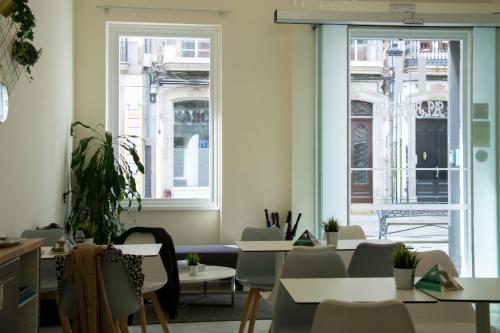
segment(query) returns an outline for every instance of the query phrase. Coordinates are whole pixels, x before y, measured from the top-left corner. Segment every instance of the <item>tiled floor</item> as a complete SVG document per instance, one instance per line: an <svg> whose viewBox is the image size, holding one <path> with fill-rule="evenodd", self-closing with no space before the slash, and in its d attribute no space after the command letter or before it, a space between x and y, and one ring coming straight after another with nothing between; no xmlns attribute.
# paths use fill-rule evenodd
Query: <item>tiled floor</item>
<svg viewBox="0 0 500 333"><path fill-rule="evenodd" d="M170 333L233 333L238 331L239 326L239 322L229 321L224 322L207 322L195 323L173 324L169 324ZM269 328L270 322L269 320L256 321L256 327L254 331L256 333L267 333ZM62 333L61 329L57 327L44 327L40 329L40 333ZM148 333L163 333L160 325L148 325ZM140 326L129 326L130 333L141 333Z"/></svg>

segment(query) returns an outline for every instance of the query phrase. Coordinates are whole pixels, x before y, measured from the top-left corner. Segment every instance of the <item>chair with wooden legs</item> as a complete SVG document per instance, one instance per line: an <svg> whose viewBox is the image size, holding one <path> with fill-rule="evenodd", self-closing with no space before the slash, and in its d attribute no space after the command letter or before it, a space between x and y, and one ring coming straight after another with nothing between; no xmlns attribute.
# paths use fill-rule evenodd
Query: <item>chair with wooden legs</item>
<svg viewBox="0 0 500 333"><path fill-rule="evenodd" d="M40 268L40 296L42 300L50 300L55 302L62 328L64 333L69 333L71 330L67 317L61 312L60 308L56 272L55 259L45 259L41 261ZM61 237L65 237L65 232L61 229L39 230L34 229L30 230L25 230L20 237L29 238L43 238L43 246L53 246Z"/></svg>
<svg viewBox="0 0 500 333"><path fill-rule="evenodd" d="M239 252L236 271L236 279L245 287L250 289L244 308L239 330L239 333L244 333L248 322L248 332L252 333L254 329L258 306L261 296L260 292L272 290L275 282L275 274L279 274L275 270L275 253L251 253ZM282 232L278 228L273 227L269 228L244 228L241 239L243 241L260 241L283 240Z"/></svg>
<svg viewBox="0 0 500 333"><path fill-rule="evenodd" d="M163 330L165 333L169 333L167 321L157 295L156 291L162 288L167 283L168 279L167 273L165 269L160 255L153 257L145 257L143 260L142 269L145 279L142 291L144 300L152 302L156 315L159 320ZM126 239L124 243L127 244L150 244L155 243L155 239L152 233L132 232ZM140 320L142 333L145 333L147 324L146 320L144 304L141 304L140 310Z"/></svg>
<svg viewBox="0 0 500 333"><path fill-rule="evenodd" d="M346 268L340 256L330 249L326 248L317 250L313 248L307 251L299 250L289 252L283 265L282 278L343 278L347 277ZM272 326L272 332L303 333L310 333L317 304L296 304L282 284L279 284L275 305L273 309Z"/></svg>
<svg viewBox="0 0 500 333"><path fill-rule="evenodd" d="M130 273L124 261L116 261L112 260L113 257L122 255L118 252L110 252L105 254L100 263L103 280L110 311L114 322L114 328L116 332L129 333L127 322L128 316L138 311L143 303L143 300L137 296L135 288L130 276ZM62 285L60 304L63 315L71 318L75 312L75 306L76 300L75 291L71 281L65 280Z"/></svg>

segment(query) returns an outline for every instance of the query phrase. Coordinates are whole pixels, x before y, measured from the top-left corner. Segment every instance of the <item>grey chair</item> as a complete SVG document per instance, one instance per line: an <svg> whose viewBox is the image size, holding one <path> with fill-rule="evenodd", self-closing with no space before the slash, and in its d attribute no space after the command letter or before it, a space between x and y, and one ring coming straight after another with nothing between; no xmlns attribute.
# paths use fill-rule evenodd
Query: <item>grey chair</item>
<svg viewBox="0 0 500 333"><path fill-rule="evenodd" d="M348 226L340 226L339 235L339 239L344 240L362 239L366 239L366 236L361 226L357 225L352 225Z"/></svg>
<svg viewBox="0 0 500 333"><path fill-rule="evenodd" d="M332 300L328 300L321 303L318 307L314 318L311 333L323 333L338 332L361 333L369 332L378 333L415 333L415 328L404 304L395 300L371 303L350 303Z"/></svg>
<svg viewBox="0 0 500 333"><path fill-rule="evenodd" d="M288 254L283 267L281 278L343 278L348 276L342 259L335 253L324 249L319 249L316 254L313 250L308 253L301 250L296 252L292 251ZM309 333L317 306L316 304L296 304L281 283L278 289L276 301L273 311L272 327L272 331L278 333Z"/></svg>
<svg viewBox="0 0 500 333"><path fill-rule="evenodd" d="M152 257L144 257L142 265L142 271L145 276L144 284L142 290L144 301L150 300L154 307L155 312L164 332L165 333L169 332L167 321L165 317L156 292L163 287L168 282L168 276L160 255ZM145 232L132 232L125 240L124 244L153 244L156 242L153 234ZM147 324L144 306L145 305L141 304L140 311L140 320L142 329L144 330Z"/></svg>
<svg viewBox="0 0 500 333"><path fill-rule="evenodd" d="M142 298L138 298L128 270L124 261L108 261L111 259L121 255L117 252L108 252L104 254L103 259L100 263L102 275L106 291L106 294L112 317L114 320L117 331L128 332L127 321L128 315L132 314L138 311L143 301ZM61 292L61 309L65 316L71 318L74 314L76 298L75 297L74 287L70 281L64 280ZM146 332L143 328L142 333Z"/></svg>
<svg viewBox="0 0 500 333"><path fill-rule="evenodd" d="M244 308L242 319L240 325L239 333L243 333L250 318L248 332L253 332L258 304L261 297L259 292L272 290L275 282L275 274L279 274L275 270L275 261L276 257L275 253L253 253L239 252L236 270L236 279L244 286L250 289ZM241 238L242 241L269 241L284 240L283 235L280 229L274 227L268 228L254 228L248 227L243 230Z"/></svg>
<svg viewBox="0 0 500 333"><path fill-rule="evenodd" d="M43 259L40 264L40 291L41 299L55 301L63 330L65 333L70 332L69 323L66 317L62 314L60 309L56 270L55 259ZM30 230L25 230L20 237L29 238L43 238L42 242L43 246L52 246L62 237L66 238L65 232L61 229L39 230L34 229Z"/></svg>
<svg viewBox="0 0 500 333"><path fill-rule="evenodd" d="M392 256L394 247L402 243L386 244L382 244L360 243L354 252L349 265L348 270L349 277L393 277L393 261Z"/></svg>

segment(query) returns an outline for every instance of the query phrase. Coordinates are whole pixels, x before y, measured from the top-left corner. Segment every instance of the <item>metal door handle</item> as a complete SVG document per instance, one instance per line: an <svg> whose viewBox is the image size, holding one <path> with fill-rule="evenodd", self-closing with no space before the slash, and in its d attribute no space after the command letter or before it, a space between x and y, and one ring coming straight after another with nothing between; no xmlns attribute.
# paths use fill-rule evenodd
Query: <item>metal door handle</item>
<svg viewBox="0 0 500 333"><path fill-rule="evenodd" d="M436 178L439 178L439 168L440 167L436 166Z"/></svg>

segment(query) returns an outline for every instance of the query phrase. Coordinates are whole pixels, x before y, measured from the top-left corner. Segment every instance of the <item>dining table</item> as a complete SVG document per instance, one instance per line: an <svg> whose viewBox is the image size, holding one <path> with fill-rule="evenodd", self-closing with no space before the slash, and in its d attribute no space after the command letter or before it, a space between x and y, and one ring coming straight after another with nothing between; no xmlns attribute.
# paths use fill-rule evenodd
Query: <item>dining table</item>
<svg viewBox="0 0 500 333"><path fill-rule="evenodd" d="M462 286L463 290L443 291L435 291L414 288L410 290L402 290L396 289L393 276L385 278L311 278L279 279L296 304L314 304L330 299L347 302L377 302L387 300L396 300L406 303L460 302L475 303L476 321L476 333L490 333L489 303L500 303L500 278L479 278L475 277L453 278Z"/></svg>
<svg viewBox="0 0 500 333"><path fill-rule="evenodd" d="M140 255L146 257L153 257L159 254L162 244L127 244L113 245L113 247L121 250L123 254L134 255ZM54 251L53 247L50 246L46 247L42 247L41 252L41 259L53 259L59 255L66 255L70 253L69 247L66 251L58 252L60 251Z"/></svg>
<svg viewBox="0 0 500 333"><path fill-rule="evenodd" d="M292 279L286 278L280 279L281 283L291 296L295 303L302 304L310 304L319 303L328 299L332 299L347 302L377 302L392 299L398 300L404 303L436 303L437 299L420 290L415 288L408 290L404 290L396 289L395 282L393 277L371 277L369 278L296 278Z"/></svg>
<svg viewBox="0 0 500 333"><path fill-rule="evenodd" d="M462 290L444 291L435 291L422 289L422 291L442 302L461 302L474 303L475 305L476 321L476 333L489 333L491 328L490 319L490 303L500 303L500 278L463 277L459 278L454 278L463 289Z"/></svg>
<svg viewBox="0 0 500 333"><path fill-rule="evenodd" d="M284 261L284 253L291 251L294 247L294 241L278 240L276 241L235 241L236 244L242 252L266 252L275 253L275 272L276 282L278 282ZM347 240L341 239L337 241L336 250L337 252L344 262L347 267L354 251L360 243L383 244L392 244L396 242L384 239L351 239ZM320 240L321 245L327 245L325 240Z"/></svg>

